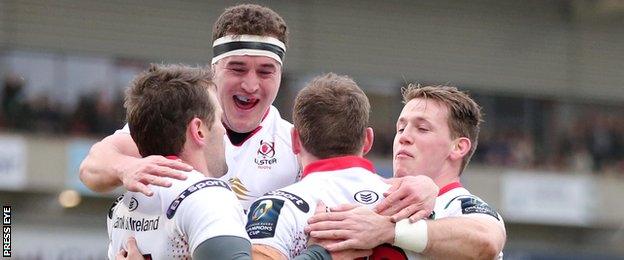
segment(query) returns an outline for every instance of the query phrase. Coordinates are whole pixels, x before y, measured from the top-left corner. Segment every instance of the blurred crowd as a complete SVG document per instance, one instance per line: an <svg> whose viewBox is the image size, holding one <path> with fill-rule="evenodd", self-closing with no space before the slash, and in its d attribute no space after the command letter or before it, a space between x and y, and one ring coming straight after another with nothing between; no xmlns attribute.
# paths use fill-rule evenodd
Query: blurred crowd
<svg viewBox="0 0 624 260"><path fill-rule="evenodd" d="M592 173L600 173L624 175L624 118L612 117L601 114L591 116L585 116L578 119L570 126L566 128L553 130L550 138L537 143L534 136L528 134L516 132L504 132L493 135L484 134L480 138L479 145L472 162L493 166L524 169L533 169L563 172Z"/></svg>
<svg viewBox="0 0 624 260"><path fill-rule="evenodd" d="M48 95L39 95L33 98L27 98L25 90L25 81L17 75L7 75L4 80L2 90L2 112L0 116L0 126L6 130L27 133L39 133L65 135L70 134L76 136L103 136L111 133L123 124L124 111L121 92L112 99L100 92L92 92L80 96L76 104L71 107L52 100Z"/></svg>
<svg viewBox="0 0 624 260"><path fill-rule="evenodd" d="M483 125L478 147L472 159L471 164L518 169L549 170L547 171L611 174L624 176L624 116L617 113L592 112L581 116L564 127L550 127L542 137L515 130L489 129L487 123ZM27 133L39 133L60 135L83 136L98 138L111 134L124 124L123 93L117 93L113 98L100 92L93 92L82 95L72 108L53 101L46 94L33 98L26 98L24 80L14 75L10 75L4 78L1 96L2 112L0 116L0 127L8 131ZM375 144L372 153L376 156L385 158L391 155L394 136L394 127L375 127Z"/></svg>

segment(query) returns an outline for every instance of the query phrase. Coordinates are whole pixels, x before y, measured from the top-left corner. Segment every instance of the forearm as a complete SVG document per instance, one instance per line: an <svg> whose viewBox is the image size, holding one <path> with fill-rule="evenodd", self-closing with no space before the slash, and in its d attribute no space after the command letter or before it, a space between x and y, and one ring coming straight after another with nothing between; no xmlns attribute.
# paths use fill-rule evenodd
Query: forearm
<svg viewBox="0 0 624 260"><path fill-rule="evenodd" d="M494 222L485 220L465 217L453 217L443 219L427 221L428 237L428 242L425 250L422 254L437 259L495 259L502 250L506 237L504 229Z"/></svg>
<svg viewBox="0 0 624 260"><path fill-rule="evenodd" d="M122 184L120 176L122 171L120 167L129 164L130 161L138 159L138 151L134 145L134 152L132 147L124 149L120 147L120 142L128 142L127 137L130 141L133 140L129 136L117 136L113 135L106 138L92 146L87 156L80 165L80 179L88 188L96 192L107 192L114 189ZM133 145L135 143L129 142Z"/></svg>
<svg viewBox="0 0 624 260"><path fill-rule="evenodd" d="M257 244L253 244L252 247L252 259L257 260L284 260L288 259L287 257L278 250L272 247L267 245Z"/></svg>

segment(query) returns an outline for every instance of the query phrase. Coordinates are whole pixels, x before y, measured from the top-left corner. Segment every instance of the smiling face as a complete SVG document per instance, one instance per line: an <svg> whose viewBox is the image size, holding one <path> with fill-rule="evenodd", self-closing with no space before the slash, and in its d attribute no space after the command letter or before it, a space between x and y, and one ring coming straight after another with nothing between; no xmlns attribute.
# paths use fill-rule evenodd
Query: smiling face
<svg viewBox="0 0 624 260"><path fill-rule="evenodd" d="M280 85L281 75L281 65L275 60L271 58L263 56L255 56L239 55L224 58L218 61L214 66L214 81L217 87L217 95L223 109L223 114L222 121L227 127L236 132L243 133L253 131L261 122L263 117L276 97Z"/></svg>
<svg viewBox="0 0 624 260"><path fill-rule="evenodd" d="M453 143L448 122L449 109L441 103L430 99L416 98L408 102L403 109L397 123L397 132L394 139L393 150L393 159L394 177L401 177L411 175L426 175L435 180L443 171L448 165Z"/></svg>

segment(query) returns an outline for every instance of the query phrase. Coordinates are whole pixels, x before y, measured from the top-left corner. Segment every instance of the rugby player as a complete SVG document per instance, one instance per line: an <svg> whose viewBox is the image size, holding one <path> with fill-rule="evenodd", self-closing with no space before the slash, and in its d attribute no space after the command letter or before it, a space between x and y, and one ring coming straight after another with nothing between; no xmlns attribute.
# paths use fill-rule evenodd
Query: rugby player
<svg viewBox="0 0 624 260"><path fill-rule="evenodd" d="M356 203L372 209L383 199L383 195L390 187L381 176L376 174L372 163L363 157L370 149L373 143L373 129L368 127L370 105L367 97L351 78L330 73L313 79L296 97L293 114L294 129L292 131L293 150L303 165L302 181L275 191L270 192L253 203L248 215L247 231L252 241L252 255L254 259L290 259L298 256L307 248L308 240L304 230L310 217L314 215L314 210L320 201L331 207L345 203ZM350 251L348 257L367 256L371 251ZM333 258L344 258L343 252L333 252ZM387 222L392 222L391 217L386 215ZM383 257L387 257L382 252L378 252Z"/></svg>
<svg viewBox="0 0 624 260"><path fill-rule="evenodd" d="M127 91L125 100L126 114L133 139L141 156L145 157L155 155L164 156L168 160L180 160L192 166L195 170L188 172L186 180L173 180L170 188L152 186L153 195L149 197L137 192L128 191L117 200L108 214L107 225L110 241L108 253L109 259L114 259L120 250L136 250L149 259L166 259L183 258L250 259L250 242L244 229L245 219L242 207L226 182L218 179L227 171L224 155L223 137L225 130L221 122L221 108L217 100L209 70L178 65L161 66L152 65L149 69L136 77ZM137 248L124 248L125 243L132 235L136 240Z"/></svg>
<svg viewBox="0 0 624 260"><path fill-rule="evenodd" d="M397 121L393 152L394 176L426 175L433 179L440 188L433 213L429 219L410 223L405 220L393 224L385 217L365 208L354 205L341 205L331 209L332 213L320 212L309 220L310 225L307 229L315 242L320 243L328 249L338 251L349 248L356 249L365 249L374 247L382 243L393 244L400 247L388 246L386 251L391 252L399 259L406 259L404 248L433 259L487 259L502 258L506 235L503 219L496 211L480 198L472 194L461 185L460 178L477 146L481 117L480 106L466 94L453 87L443 86L432 86L422 87L411 85L403 90L404 107ZM330 239L334 241L321 242L317 239Z"/></svg>
<svg viewBox="0 0 624 260"><path fill-rule="evenodd" d="M288 29L282 17L270 9L262 6L245 4L227 8L215 22L213 30L213 57L211 62L214 73L214 81L217 87L217 95L223 110L222 122L228 132L224 136L226 160L230 171L221 178L228 181L246 209L253 199L269 191L294 183L299 173L299 165L291 149L290 136L291 124L281 118L277 109L271 105L275 99L280 86L283 61L286 49ZM182 162L159 156L140 157L135 144L129 134L132 129L130 125L94 145L80 166L80 177L87 187L97 192L105 192L122 185L127 189L151 196L154 192L146 185L171 186L171 180L165 177L184 179L186 175L178 170L188 171L193 168Z"/></svg>
<svg viewBox="0 0 624 260"><path fill-rule="evenodd" d="M297 181L300 170L299 164L292 151L290 134L291 124L281 118L276 108L271 105L279 89L288 35L287 27L282 17L269 8L256 5L245 4L227 8L216 21L213 28L213 54L212 65L218 98L223 110L222 120L227 132L224 138L228 173L220 179L228 181L246 210L253 200L269 191L284 187ZM93 145L80 167L80 178L85 185L96 192L105 192L122 185L128 190L144 193L149 196L154 194L147 185L168 187L172 185L168 177L180 179L186 178L184 172L193 168L179 160L170 160L158 155L141 157L129 133L131 129L127 127ZM395 220L408 217L413 221L428 215L432 209L438 189L431 180L423 176L410 178L396 178L388 181L392 185L378 209L380 213L392 216Z"/></svg>

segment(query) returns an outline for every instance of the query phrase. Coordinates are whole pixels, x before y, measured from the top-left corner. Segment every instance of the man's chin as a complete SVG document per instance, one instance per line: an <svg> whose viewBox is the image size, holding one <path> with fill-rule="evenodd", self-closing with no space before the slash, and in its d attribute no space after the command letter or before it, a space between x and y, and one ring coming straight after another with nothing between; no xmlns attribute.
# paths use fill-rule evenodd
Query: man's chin
<svg viewBox="0 0 624 260"><path fill-rule="evenodd" d="M398 178L408 176L409 174L409 172L405 169L401 167L396 167L395 165L394 170L394 174L393 176Z"/></svg>
<svg viewBox="0 0 624 260"><path fill-rule="evenodd" d="M240 123L235 123L229 126L229 129L235 132L240 133L246 133L251 132L257 128L259 126L250 124L247 122L242 122Z"/></svg>

